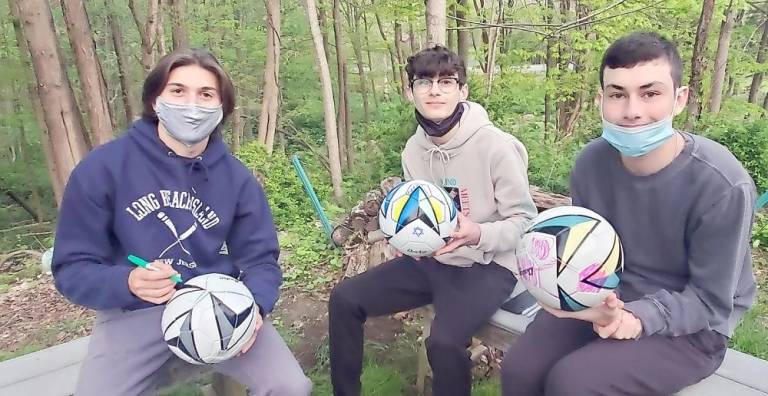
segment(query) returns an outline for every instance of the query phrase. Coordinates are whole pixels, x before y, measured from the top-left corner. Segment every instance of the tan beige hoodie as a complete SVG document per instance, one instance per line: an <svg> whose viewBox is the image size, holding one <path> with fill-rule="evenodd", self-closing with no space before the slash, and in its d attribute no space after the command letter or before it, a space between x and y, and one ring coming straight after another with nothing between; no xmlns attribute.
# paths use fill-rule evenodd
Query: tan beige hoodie
<svg viewBox="0 0 768 396"><path fill-rule="evenodd" d="M530 194L527 173L527 150L517 138L498 129L491 122L485 109L477 103L464 102L465 110L456 130L450 132L451 137L444 144L436 145L420 126L408 141L401 155L405 180L417 179L428 180L460 195L456 200L461 211L481 227L481 236L477 246L465 246L443 255L435 256L442 263L459 266L469 266L475 262L487 264L493 261L516 272L515 248L524 230L537 212Z"/></svg>

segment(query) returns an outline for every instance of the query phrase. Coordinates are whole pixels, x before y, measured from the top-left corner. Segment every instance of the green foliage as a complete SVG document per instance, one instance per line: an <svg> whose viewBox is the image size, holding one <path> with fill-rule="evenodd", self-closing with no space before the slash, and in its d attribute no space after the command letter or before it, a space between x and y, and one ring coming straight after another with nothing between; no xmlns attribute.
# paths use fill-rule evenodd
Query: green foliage
<svg viewBox="0 0 768 396"><path fill-rule="evenodd" d="M768 216L763 212L758 212L755 218L755 222L753 226L752 235L752 244L753 248L762 248L763 250L768 251Z"/></svg>
<svg viewBox="0 0 768 396"><path fill-rule="evenodd" d="M704 134L727 147L745 167L754 180L759 192L765 191L768 187L768 120L752 120L720 118L709 120L707 124L702 126Z"/></svg>

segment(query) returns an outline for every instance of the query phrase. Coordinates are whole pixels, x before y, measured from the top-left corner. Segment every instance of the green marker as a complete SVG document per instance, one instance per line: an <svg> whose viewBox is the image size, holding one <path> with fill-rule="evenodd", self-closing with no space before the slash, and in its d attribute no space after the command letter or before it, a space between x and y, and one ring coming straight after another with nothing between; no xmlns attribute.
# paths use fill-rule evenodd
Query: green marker
<svg viewBox="0 0 768 396"><path fill-rule="evenodd" d="M157 270L156 268L151 266L150 263L143 259L133 255L129 255L127 258L129 261L138 266L153 271ZM170 277L171 281L172 279L176 284L184 282L179 274L175 274Z"/></svg>

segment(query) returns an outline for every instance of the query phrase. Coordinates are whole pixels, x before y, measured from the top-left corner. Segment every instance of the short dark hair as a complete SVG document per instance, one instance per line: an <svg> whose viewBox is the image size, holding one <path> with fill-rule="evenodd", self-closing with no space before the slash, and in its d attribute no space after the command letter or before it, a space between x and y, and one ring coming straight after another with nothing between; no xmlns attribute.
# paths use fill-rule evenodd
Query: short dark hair
<svg viewBox="0 0 768 396"><path fill-rule="evenodd" d="M460 57L455 53L442 45L434 45L436 46L424 49L409 57L405 68L410 84L416 79L421 78L430 78L444 76L458 75L459 84L466 84L466 68L464 63Z"/></svg>
<svg viewBox="0 0 768 396"><path fill-rule="evenodd" d="M675 44L655 32L635 32L621 38L610 45L603 57L599 72L600 84L604 87L604 68L631 68L641 63L663 58L667 60L670 65L672 78L675 88L682 86L682 61Z"/></svg>
<svg viewBox="0 0 768 396"><path fill-rule="evenodd" d="M197 65L211 72L217 78L224 117L219 125L223 125L228 116L233 112L235 105L235 89L230 76L226 73L212 53L203 49L179 49L161 58L147 76L144 82L142 95L143 109L143 116L157 122L157 116L154 110L153 106L167 84L171 71L178 67L192 65Z"/></svg>

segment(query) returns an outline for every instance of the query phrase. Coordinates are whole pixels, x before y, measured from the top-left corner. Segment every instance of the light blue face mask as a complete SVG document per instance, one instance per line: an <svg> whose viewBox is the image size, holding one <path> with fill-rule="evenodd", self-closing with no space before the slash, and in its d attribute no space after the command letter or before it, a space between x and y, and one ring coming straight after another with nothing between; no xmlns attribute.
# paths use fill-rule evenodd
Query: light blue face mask
<svg viewBox="0 0 768 396"><path fill-rule="evenodd" d="M606 120L602 113L602 103L601 106L601 114L603 129L602 138L606 140L624 156L633 157L638 157L647 154L657 148L667 140L674 135L674 129L672 125L674 115L676 99L673 105L672 112L665 118L659 121L649 124L637 127L623 127L612 123ZM676 98L679 90L676 90L675 97Z"/></svg>

